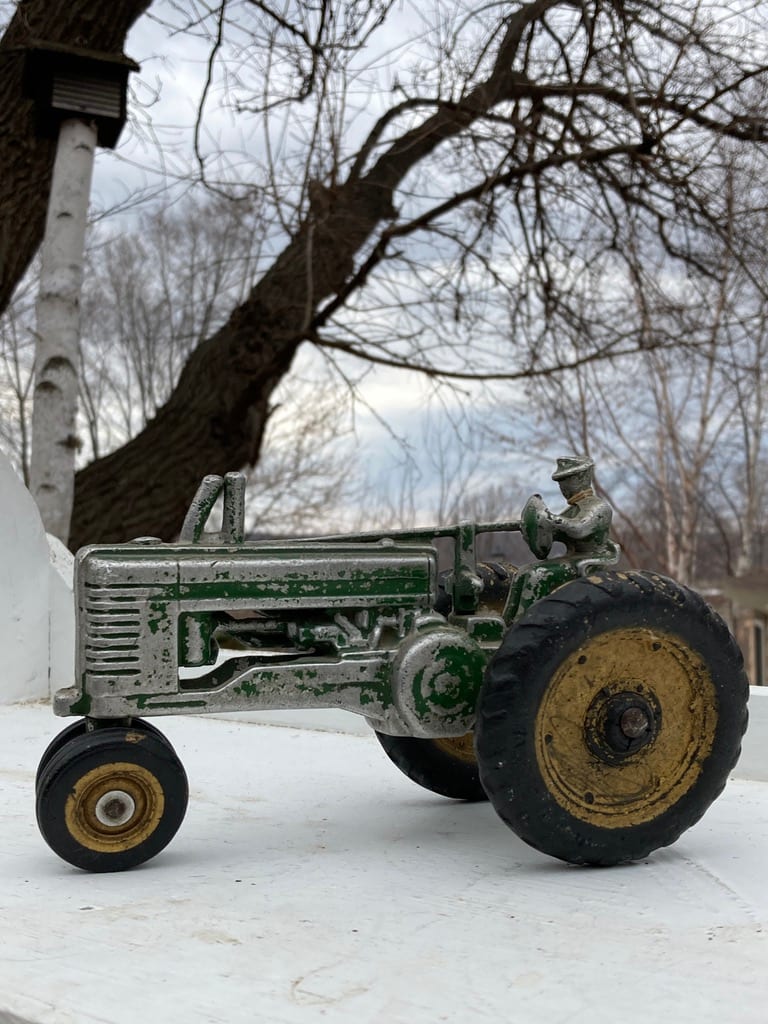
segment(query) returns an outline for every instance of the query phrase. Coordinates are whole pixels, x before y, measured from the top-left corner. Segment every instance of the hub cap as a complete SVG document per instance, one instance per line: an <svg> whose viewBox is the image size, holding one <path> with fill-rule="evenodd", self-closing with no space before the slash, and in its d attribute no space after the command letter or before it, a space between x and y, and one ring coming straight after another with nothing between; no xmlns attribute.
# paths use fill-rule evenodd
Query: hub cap
<svg viewBox="0 0 768 1024"><path fill-rule="evenodd" d="M110 790L97 800L94 810L95 816L102 825L110 828L114 828L124 825L132 818L136 808L135 802L129 793L121 790Z"/></svg>
<svg viewBox="0 0 768 1024"><path fill-rule="evenodd" d="M536 719L534 737L537 763L551 798L576 818L603 828L635 826L656 818L676 803L694 784L712 747L717 719L717 699L710 675L701 657L678 637L650 629L632 628L609 631L589 640L567 658L553 676L543 696Z"/></svg>
<svg viewBox="0 0 768 1024"><path fill-rule="evenodd" d="M102 765L89 771L76 782L65 804L65 822L70 833L77 842L91 850L108 853L131 849L143 842L152 834L162 818L165 802L162 787L153 773L143 766L128 762L117 762Z"/></svg>

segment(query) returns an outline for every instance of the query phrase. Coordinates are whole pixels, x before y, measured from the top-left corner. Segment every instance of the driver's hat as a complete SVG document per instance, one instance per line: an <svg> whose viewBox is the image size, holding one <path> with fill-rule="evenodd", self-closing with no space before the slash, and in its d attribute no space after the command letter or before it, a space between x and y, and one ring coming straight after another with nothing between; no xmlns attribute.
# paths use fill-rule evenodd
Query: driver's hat
<svg viewBox="0 0 768 1024"><path fill-rule="evenodd" d="M570 456L557 458L557 469L552 475L553 481L559 481L572 476L588 473L590 473L594 467L593 460L585 456Z"/></svg>

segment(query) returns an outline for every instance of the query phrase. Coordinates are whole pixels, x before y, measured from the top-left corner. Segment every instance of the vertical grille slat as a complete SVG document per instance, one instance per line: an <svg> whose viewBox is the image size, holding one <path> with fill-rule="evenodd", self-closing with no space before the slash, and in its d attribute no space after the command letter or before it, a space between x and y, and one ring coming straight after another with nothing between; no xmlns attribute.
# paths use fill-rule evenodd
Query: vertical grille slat
<svg viewBox="0 0 768 1024"><path fill-rule="evenodd" d="M164 588L147 585L133 586L122 584L111 586L86 585L83 594L85 599L83 611L84 627L84 640L82 648L85 672L95 675L140 675L140 647L143 629L142 609L153 597L162 598Z"/></svg>

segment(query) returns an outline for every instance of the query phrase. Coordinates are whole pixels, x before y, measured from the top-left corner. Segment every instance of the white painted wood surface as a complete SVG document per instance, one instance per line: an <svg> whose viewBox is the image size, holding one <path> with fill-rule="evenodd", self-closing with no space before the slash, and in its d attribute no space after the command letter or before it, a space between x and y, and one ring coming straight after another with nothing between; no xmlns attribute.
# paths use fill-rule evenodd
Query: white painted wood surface
<svg viewBox="0 0 768 1024"><path fill-rule="evenodd" d="M768 687L750 687L749 724L743 743L741 756L734 772L736 777L764 782L768 782Z"/></svg>
<svg viewBox="0 0 768 1024"><path fill-rule="evenodd" d="M42 707L0 708L0 777L4 806L3 842L0 846L0 919L4 924L0 968L0 1009L37 1024L215 1024L540 1024L666 1024L765 1024L768 1001L768 889L764 854L768 846L768 786L735 780L702 820L674 846L637 865L614 869L578 869L547 858L523 845L485 805L464 805L434 797L408 781L386 759L373 739L192 718L167 720L167 731L190 773L191 801L188 817L169 849L141 869L125 874L92 876L70 868L49 851L37 833L32 806L33 775L39 753L60 724Z"/></svg>
<svg viewBox="0 0 768 1024"><path fill-rule="evenodd" d="M39 297L37 304L36 370L32 425L31 488L47 530L66 543L69 533L74 485L74 472L77 438L78 361L80 321L80 302L86 225L97 131L95 127L75 118L61 123L52 180L43 246Z"/></svg>

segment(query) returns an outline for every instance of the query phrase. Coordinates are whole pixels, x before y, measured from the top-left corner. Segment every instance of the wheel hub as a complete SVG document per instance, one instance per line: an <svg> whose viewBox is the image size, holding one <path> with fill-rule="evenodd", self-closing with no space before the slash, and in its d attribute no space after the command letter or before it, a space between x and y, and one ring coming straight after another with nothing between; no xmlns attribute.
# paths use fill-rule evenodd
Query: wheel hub
<svg viewBox="0 0 768 1024"><path fill-rule="evenodd" d="M590 750L604 762L610 764L617 764L652 743L658 735L661 723L661 709L654 695L648 689L641 693L639 689L619 688L617 693L613 687L606 687L600 691L587 710L585 725L586 740Z"/></svg>
<svg viewBox="0 0 768 1024"><path fill-rule="evenodd" d="M165 799L161 784L151 770L137 763L110 761L91 769L78 780L67 799L64 810L65 822L70 835L82 846L90 850L106 853L129 850L140 845L154 832L164 813Z"/></svg>
<svg viewBox="0 0 768 1024"><path fill-rule="evenodd" d="M631 739L636 739L648 732L652 724L651 717L640 708L636 707L632 707L623 712L619 719L619 727L623 735Z"/></svg>
<svg viewBox="0 0 768 1024"><path fill-rule="evenodd" d="M95 818L104 826L116 828L126 824L134 815L136 808L136 802L130 794L122 790L110 790L99 798L94 809Z"/></svg>

